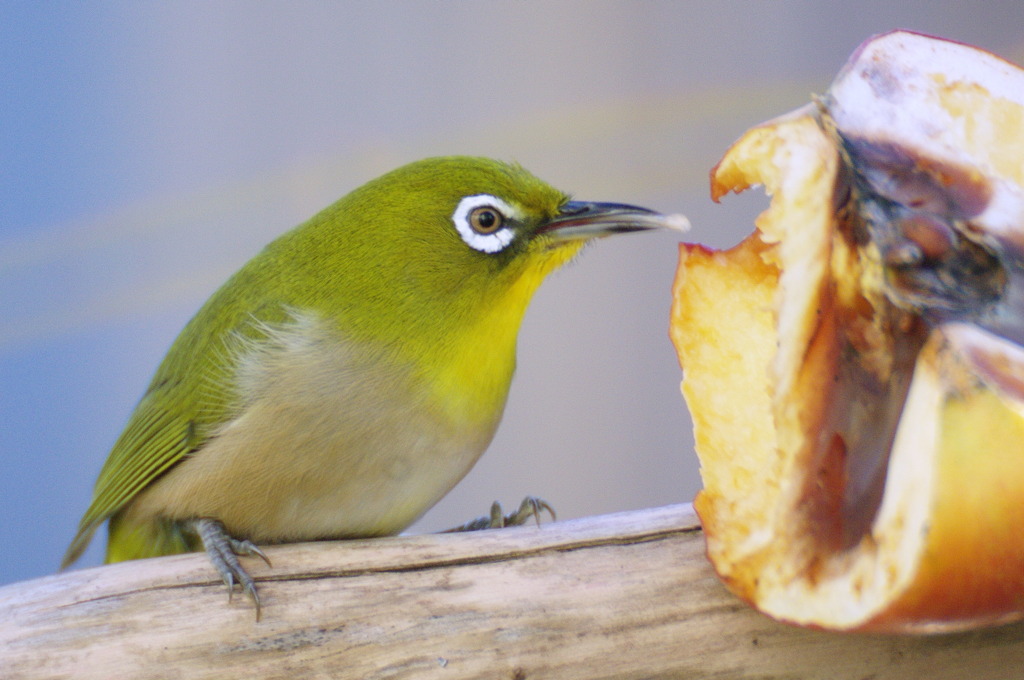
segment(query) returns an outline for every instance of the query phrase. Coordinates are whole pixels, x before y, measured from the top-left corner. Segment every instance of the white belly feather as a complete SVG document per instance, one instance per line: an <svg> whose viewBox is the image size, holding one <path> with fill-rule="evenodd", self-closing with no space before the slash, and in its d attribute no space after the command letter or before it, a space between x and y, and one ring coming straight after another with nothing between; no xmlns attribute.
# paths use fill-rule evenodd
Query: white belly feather
<svg viewBox="0 0 1024 680"><path fill-rule="evenodd" d="M198 452L186 459L139 496L129 512L137 517L152 515L177 519L207 516L221 520L232 535L267 542L389 534L401 531L426 511L466 474L490 441L501 413L484 423L451 423L431 404L428 392L409 366L381 368L378 362L348 346L333 330L309 315L297 314L293 323L270 331L269 341L244 341L236 381L242 404L236 417L225 424Z"/></svg>

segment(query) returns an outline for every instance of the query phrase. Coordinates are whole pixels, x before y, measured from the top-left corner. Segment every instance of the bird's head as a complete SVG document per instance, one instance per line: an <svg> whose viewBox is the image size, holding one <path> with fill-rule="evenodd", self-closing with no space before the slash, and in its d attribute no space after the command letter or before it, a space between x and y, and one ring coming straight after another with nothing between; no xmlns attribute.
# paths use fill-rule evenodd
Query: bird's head
<svg viewBox="0 0 1024 680"><path fill-rule="evenodd" d="M449 405L467 401L464 410L499 414L515 362L516 336L527 305L544 277L573 257L591 239L616 233L677 226L686 218L664 216L647 209L623 204L578 202L516 165L475 157L437 157L410 163L361 186L268 248L266 262L302 263L302 267L280 266L274 270L289 273L290 304L332 321L343 336L372 352L427 376Z"/></svg>
<svg viewBox="0 0 1024 680"><path fill-rule="evenodd" d="M487 309L507 305L522 310L545 276L574 257L589 240L611 234L679 225L681 217L669 218L644 208L620 204L575 201L517 165L478 157L436 157L408 164L367 183L331 208L346 228L337 234L349 243L334 251L346 255L350 266L357 267L365 285L379 290L370 299L387 299L392 310L461 318L478 318Z"/></svg>
<svg viewBox="0 0 1024 680"><path fill-rule="evenodd" d="M294 242L307 253L305 261L333 283L317 287L332 299L323 301L346 333L398 348L403 353L439 362L444 357L468 355L478 347L497 355L514 355L515 337L526 306L544 277L574 257L589 240L611 234L665 227L680 227L685 218L665 216L630 204L577 202L517 165L484 158L455 156L431 158L407 164L358 188L296 231Z"/></svg>

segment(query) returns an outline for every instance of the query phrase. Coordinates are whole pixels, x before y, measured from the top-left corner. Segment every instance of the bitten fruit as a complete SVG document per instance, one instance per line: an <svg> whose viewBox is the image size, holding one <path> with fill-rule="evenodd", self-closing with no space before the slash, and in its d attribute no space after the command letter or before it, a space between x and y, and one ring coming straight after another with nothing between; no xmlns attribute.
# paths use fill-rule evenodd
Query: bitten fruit
<svg viewBox="0 0 1024 680"><path fill-rule="evenodd" d="M773 199L751 235L727 252L683 244L674 292L672 334L683 370L683 392L692 415L704 486L694 503L705 528L709 558L728 588L771 617L796 624L838 630L938 632L1006 622L1024 617L1024 70L969 46L905 32L892 32L863 43L826 93L810 105L747 131L711 173L713 199L762 183Z"/></svg>

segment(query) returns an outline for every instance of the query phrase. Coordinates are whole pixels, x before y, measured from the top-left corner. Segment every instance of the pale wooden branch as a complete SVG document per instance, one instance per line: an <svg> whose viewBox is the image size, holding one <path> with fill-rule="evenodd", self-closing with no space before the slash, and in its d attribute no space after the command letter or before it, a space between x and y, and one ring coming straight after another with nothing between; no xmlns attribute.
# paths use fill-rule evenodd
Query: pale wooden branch
<svg viewBox="0 0 1024 680"><path fill-rule="evenodd" d="M703 538L691 507L682 505L508 530L282 546L267 550L275 567L248 560L264 602L262 621L256 622L251 602L237 595L230 602L204 555L184 555L87 569L0 588L0 678L425 678L584 679L675 678L972 679L1024 677L1024 624L964 634L916 638L833 634L797 629L773 622L748 608L720 586L704 556Z"/></svg>

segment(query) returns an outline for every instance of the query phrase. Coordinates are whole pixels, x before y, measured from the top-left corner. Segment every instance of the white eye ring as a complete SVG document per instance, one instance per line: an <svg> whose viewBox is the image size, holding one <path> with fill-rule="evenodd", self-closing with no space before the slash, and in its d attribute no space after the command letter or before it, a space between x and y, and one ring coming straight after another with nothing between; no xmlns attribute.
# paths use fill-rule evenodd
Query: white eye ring
<svg viewBox="0 0 1024 680"><path fill-rule="evenodd" d="M479 194L462 198L451 217L453 223L464 242L476 250L487 253L496 253L507 247L514 240L515 233L508 222L518 216L518 211L501 199L487 194ZM501 214L505 221L505 225L490 233L481 233L473 228L470 224L469 217L473 210L483 207L489 207Z"/></svg>

